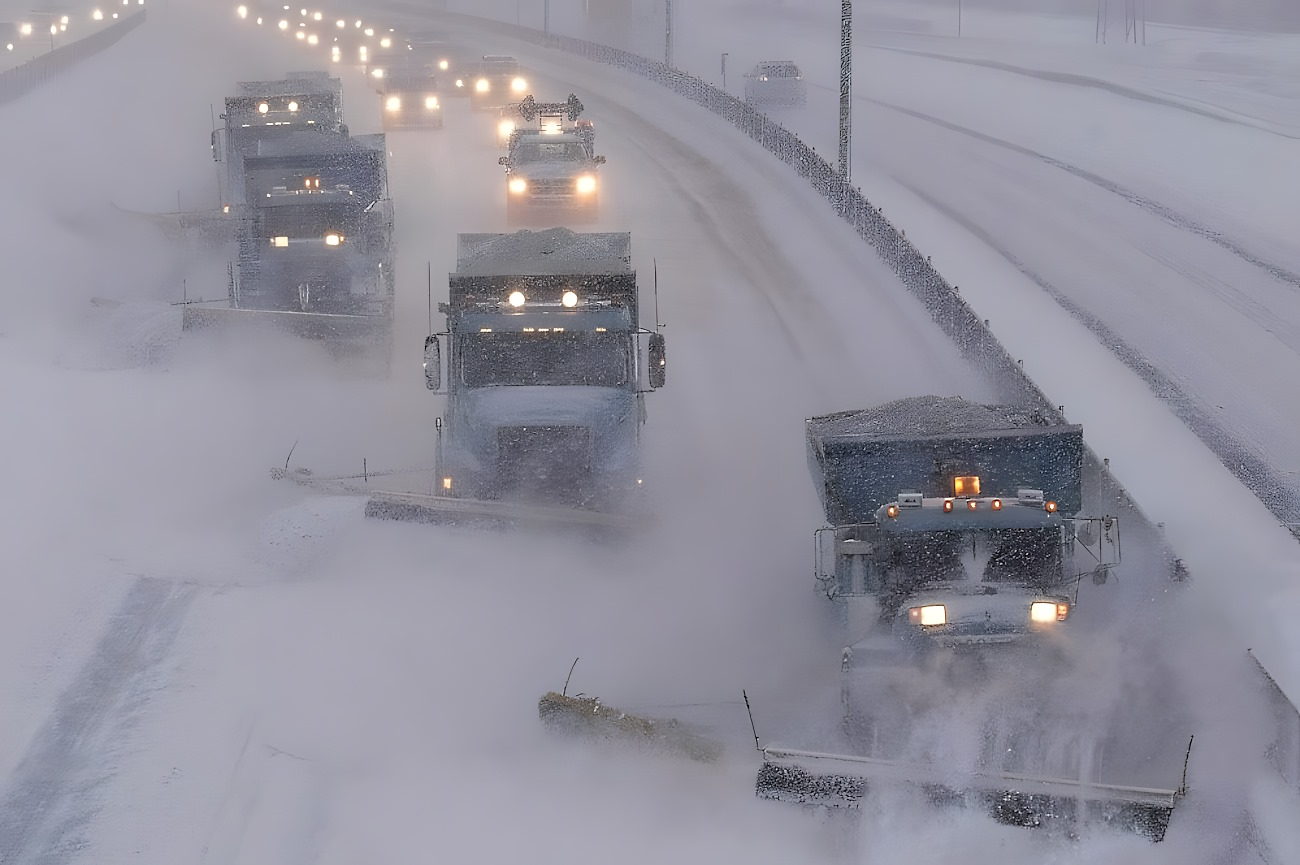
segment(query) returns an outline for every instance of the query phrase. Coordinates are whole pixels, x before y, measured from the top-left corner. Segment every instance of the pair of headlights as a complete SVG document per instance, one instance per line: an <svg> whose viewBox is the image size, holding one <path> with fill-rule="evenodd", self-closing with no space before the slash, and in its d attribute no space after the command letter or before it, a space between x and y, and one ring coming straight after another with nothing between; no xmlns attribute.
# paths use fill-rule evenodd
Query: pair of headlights
<svg viewBox="0 0 1300 865"><path fill-rule="evenodd" d="M575 189L577 193L586 195L595 192L597 185L596 178L591 175L582 175L575 182ZM527 191L528 183L524 178L516 177L508 180L508 190L514 194L521 194Z"/></svg>
<svg viewBox="0 0 1300 865"><path fill-rule="evenodd" d="M522 94L527 88L527 81L521 77L516 77L511 80L510 86L511 91L518 94ZM480 78L475 83L475 90L479 93L488 93L491 89L491 85L489 80L485 78Z"/></svg>
<svg viewBox="0 0 1300 865"><path fill-rule="evenodd" d="M1035 601L1030 604L1029 618L1031 623L1041 624L1064 621L1069 615L1069 603L1050 601ZM942 626L947 624L946 608L942 603L908 608L909 623L915 626L928 627Z"/></svg>
<svg viewBox="0 0 1300 865"><path fill-rule="evenodd" d="M384 104L387 111L394 112L400 111L402 107L402 101L400 97L396 96L389 96ZM426 110L436 110L439 106L437 96L427 96L424 101L424 106Z"/></svg>
<svg viewBox="0 0 1300 865"><path fill-rule="evenodd" d="M323 240L326 246L336 247L341 245L344 240L344 236L336 232L331 232L324 235ZM281 235L272 237L271 242L272 246L279 248L287 248L290 244L290 237Z"/></svg>

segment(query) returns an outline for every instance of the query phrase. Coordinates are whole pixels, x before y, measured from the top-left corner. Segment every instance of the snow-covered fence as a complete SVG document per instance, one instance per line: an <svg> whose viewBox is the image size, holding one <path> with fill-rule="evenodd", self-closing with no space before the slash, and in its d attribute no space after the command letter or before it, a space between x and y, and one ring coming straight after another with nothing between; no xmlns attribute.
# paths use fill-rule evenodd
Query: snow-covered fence
<svg viewBox="0 0 1300 865"><path fill-rule="evenodd" d="M114 44L129 32L145 22L146 13L143 8L118 20L87 36L68 43L11 69L0 72L0 104L15 100L51 80L87 58Z"/></svg>

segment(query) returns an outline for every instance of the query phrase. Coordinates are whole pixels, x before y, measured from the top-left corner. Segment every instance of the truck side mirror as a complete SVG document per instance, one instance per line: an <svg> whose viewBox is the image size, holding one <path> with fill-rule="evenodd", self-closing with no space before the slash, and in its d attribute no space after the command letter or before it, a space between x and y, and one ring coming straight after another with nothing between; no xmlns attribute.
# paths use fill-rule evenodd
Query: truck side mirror
<svg viewBox="0 0 1300 865"><path fill-rule="evenodd" d="M648 345L648 376L649 384L652 389L657 389L665 385L666 375L666 349L664 336L658 333L650 334Z"/></svg>
<svg viewBox="0 0 1300 865"><path fill-rule="evenodd" d="M441 362L440 341L437 335L431 335L426 338L424 350L424 372L427 388L432 391L437 392L441 390Z"/></svg>
<svg viewBox="0 0 1300 865"><path fill-rule="evenodd" d="M595 164L606 164L606 157L603 155L598 155L594 157Z"/></svg>
<svg viewBox="0 0 1300 865"><path fill-rule="evenodd" d="M498 164L504 166L509 167L510 161L508 156L501 156L498 160Z"/></svg>
<svg viewBox="0 0 1300 865"><path fill-rule="evenodd" d="M214 161L218 162L222 161L221 157L220 140L219 130L212 130L210 138L211 148Z"/></svg>

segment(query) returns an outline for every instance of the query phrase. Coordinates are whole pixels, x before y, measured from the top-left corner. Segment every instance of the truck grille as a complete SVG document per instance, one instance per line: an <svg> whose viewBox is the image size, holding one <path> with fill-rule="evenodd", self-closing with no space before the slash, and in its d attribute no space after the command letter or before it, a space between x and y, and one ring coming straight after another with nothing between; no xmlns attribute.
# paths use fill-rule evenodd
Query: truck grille
<svg viewBox="0 0 1300 865"><path fill-rule="evenodd" d="M575 503L579 502L589 484L591 469L590 431L586 428L574 426L514 426L498 428L498 482L501 494Z"/></svg>

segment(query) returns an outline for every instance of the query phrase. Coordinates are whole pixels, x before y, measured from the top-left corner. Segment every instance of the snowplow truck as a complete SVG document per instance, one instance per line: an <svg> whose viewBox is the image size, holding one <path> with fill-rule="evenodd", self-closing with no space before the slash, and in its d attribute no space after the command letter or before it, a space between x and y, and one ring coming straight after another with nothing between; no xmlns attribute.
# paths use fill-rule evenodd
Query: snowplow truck
<svg viewBox="0 0 1300 865"><path fill-rule="evenodd" d="M1091 573L1098 584L1118 561L1118 525L1114 517L1082 517L1084 447L1082 428L1030 410L932 396L898 400L873 409L809 418L805 429L809 465L828 523L815 534L817 588L864 619L866 635L842 649L840 717L839 728L802 749L767 746L756 786L760 797L828 805L856 805L872 783L913 782L937 799L975 800L1000 821L1025 826L1099 819L1160 839L1182 790L1116 784L1076 735L1068 748L1044 743L1064 726L1046 722L1047 731L1030 732L1014 718L1043 717L1035 703L1053 684L1080 577ZM956 716L963 710L934 697L938 693L985 700L994 722L985 721L988 750L965 767L918 746L912 731L924 714ZM988 699L1005 680L1013 682L1000 698ZM931 686L935 672L948 679ZM993 734L998 723L1011 732Z"/></svg>
<svg viewBox="0 0 1300 865"><path fill-rule="evenodd" d="M445 415L437 422L437 496L421 502L411 497L371 500L370 515L433 520L464 514L555 518L563 522L604 522L600 517L629 514L641 484L639 452L646 392L664 385L666 364L663 336L640 325L637 277L631 266L631 236L627 233L579 233L563 228L502 234L459 234L456 272L450 274L448 302L438 304L446 316L446 331L426 338L424 367L428 389L446 395Z"/></svg>
<svg viewBox="0 0 1300 865"><path fill-rule="evenodd" d="M260 321L300 336L322 340L335 356L374 358L386 368L392 333L393 273L391 250L392 209L388 194L385 144L383 135L351 137L342 123L336 79L292 78L282 82L241 85L255 93L227 99L225 149L227 212L234 223L239 255L229 274L228 307L217 308L194 305L185 308L184 328L191 329L218 324Z"/></svg>

